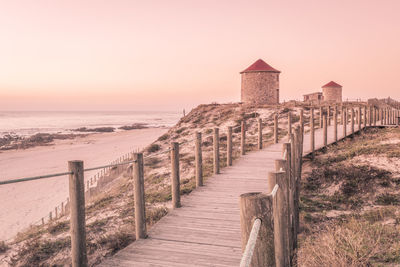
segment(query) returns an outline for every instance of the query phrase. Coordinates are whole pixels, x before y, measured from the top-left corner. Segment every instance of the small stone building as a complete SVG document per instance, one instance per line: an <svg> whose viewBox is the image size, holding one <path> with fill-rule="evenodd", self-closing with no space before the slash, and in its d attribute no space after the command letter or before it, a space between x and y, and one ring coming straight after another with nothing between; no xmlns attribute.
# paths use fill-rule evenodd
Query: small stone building
<svg viewBox="0 0 400 267"><path fill-rule="evenodd" d="M321 103L319 102L323 101L323 96L322 92L316 92L312 93L303 95L304 101L304 102L317 103Z"/></svg>
<svg viewBox="0 0 400 267"><path fill-rule="evenodd" d="M245 70L240 72L241 76L241 102L248 104L279 104L279 77L280 71L273 68L265 62L263 60L259 59Z"/></svg>
<svg viewBox="0 0 400 267"><path fill-rule="evenodd" d="M323 100L329 102L342 102L342 86L332 81L321 87L322 88Z"/></svg>

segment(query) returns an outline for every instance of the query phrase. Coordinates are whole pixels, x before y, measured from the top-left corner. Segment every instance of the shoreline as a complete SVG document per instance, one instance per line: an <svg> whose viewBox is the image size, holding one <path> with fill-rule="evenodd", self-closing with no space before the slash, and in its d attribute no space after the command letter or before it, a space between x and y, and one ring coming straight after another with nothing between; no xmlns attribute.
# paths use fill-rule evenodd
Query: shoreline
<svg viewBox="0 0 400 267"><path fill-rule="evenodd" d="M55 140L51 145L30 147L25 149L1 151L0 156L0 180L12 179L61 172L67 170L67 161L79 159L84 161L85 166L89 167L106 164L127 153L146 147L170 128L147 128L143 129L105 133L95 133L77 137L73 139ZM0 186L0 200L4 207L0 212L0 241L14 237L17 233L36 221L45 216L68 197L68 179L65 175L60 177ZM96 171L85 173L85 178L91 177Z"/></svg>

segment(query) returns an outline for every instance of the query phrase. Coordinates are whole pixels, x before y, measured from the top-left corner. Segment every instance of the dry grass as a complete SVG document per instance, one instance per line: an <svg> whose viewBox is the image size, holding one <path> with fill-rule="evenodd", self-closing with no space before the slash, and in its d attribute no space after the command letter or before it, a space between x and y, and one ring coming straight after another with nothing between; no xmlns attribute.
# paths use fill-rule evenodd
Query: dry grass
<svg viewBox="0 0 400 267"><path fill-rule="evenodd" d="M335 145L330 146L324 154L319 153L313 162L307 162L304 169L300 204L301 232L299 236L298 266L399 266L400 260L400 210L398 206L399 202L400 186L396 181L399 174L388 170L361 164L360 162L351 160L355 157L377 155L394 159L392 155L397 154L400 150L395 144L389 147L381 141L400 137L400 129L370 129L365 133Z"/></svg>
<svg viewBox="0 0 400 267"><path fill-rule="evenodd" d="M299 265L311 267L330 266L382 266L386 264L400 263L400 229L399 225L384 225L380 222L371 223L367 221L352 218L347 222L328 227L319 233L308 237L301 243L301 248L298 255Z"/></svg>

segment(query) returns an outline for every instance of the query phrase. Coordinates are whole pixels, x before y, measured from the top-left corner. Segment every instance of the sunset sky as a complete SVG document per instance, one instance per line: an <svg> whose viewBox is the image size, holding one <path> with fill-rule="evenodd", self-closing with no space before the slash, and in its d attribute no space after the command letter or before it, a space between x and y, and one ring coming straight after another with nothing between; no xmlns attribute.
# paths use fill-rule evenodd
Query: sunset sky
<svg viewBox="0 0 400 267"><path fill-rule="evenodd" d="M344 98L392 97L400 100L400 0L315 0L269 1L203 0L199 1L181 0L140 1L136 0L67 0L0 0L0 110L179 110L203 103L218 102L236 102L240 100L240 76L239 72L260 58L282 72L280 78L281 100L302 99L303 94L320 90L321 86L332 80L342 85Z"/></svg>

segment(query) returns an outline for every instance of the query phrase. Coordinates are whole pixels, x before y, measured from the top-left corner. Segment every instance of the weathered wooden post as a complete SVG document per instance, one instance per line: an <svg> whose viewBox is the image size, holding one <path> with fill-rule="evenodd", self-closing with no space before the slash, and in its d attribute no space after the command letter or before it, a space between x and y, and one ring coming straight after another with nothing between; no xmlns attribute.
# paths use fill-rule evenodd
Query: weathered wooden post
<svg viewBox="0 0 400 267"><path fill-rule="evenodd" d="M289 227L289 246L291 249L291 253L290 255L293 259L295 244L294 246L294 241L296 238L297 234L295 234L294 217L295 219L294 202L294 192L296 187L295 183L293 170L292 165L292 147L291 143L284 143L283 146L284 155L285 155L286 166L285 171L286 169L286 174L289 186L288 207Z"/></svg>
<svg viewBox="0 0 400 267"><path fill-rule="evenodd" d="M299 220L299 216L300 194L300 184L301 180L302 160L302 139L299 127L296 127L294 137L294 153L292 153L292 157L294 161L294 165L293 163L294 168L295 176L294 174L295 180L295 206L294 204L296 214L295 219L296 223L295 225L296 233L299 233L299 229L300 225ZM297 236L295 242L296 248L297 246Z"/></svg>
<svg viewBox="0 0 400 267"><path fill-rule="evenodd" d="M327 125L330 126L331 124L331 110L330 110L331 108L328 104L327 109L327 113L326 111L327 119Z"/></svg>
<svg viewBox="0 0 400 267"><path fill-rule="evenodd" d="M244 251L248 241L253 224L256 219L260 219L261 223L256 244L254 250L250 266L255 267L261 266L272 267L276 267L275 252L273 205L273 195L256 192L254 193L245 193L240 196L240 217L241 231L242 251Z"/></svg>
<svg viewBox="0 0 400 267"><path fill-rule="evenodd" d="M304 109L301 109L300 112L300 126L302 129L303 134L304 132Z"/></svg>
<svg viewBox="0 0 400 267"><path fill-rule="evenodd" d="M172 194L172 200L173 208L177 208L181 207L180 198L180 181L179 160L179 143L177 142L172 142L171 145L171 176L172 182L171 180Z"/></svg>
<svg viewBox="0 0 400 267"><path fill-rule="evenodd" d="M274 143L277 144L278 142L278 114L276 114L278 113L274 114Z"/></svg>
<svg viewBox="0 0 400 267"><path fill-rule="evenodd" d="M327 130L328 126L327 125L327 117L325 114L323 117L323 143L325 148L327 145Z"/></svg>
<svg viewBox="0 0 400 267"><path fill-rule="evenodd" d="M55 219L59 218L58 217L58 209L59 208L55 207Z"/></svg>
<svg viewBox="0 0 400 267"><path fill-rule="evenodd" d="M376 126L377 122L377 110L375 106L373 106L373 125Z"/></svg>
<svg viewBox="0 0 400 267"><path fill-rule="evenodd" d="M87 260L86 241L85 216L85 205L84 182L84 170L83 161L68 161L68 168L71 173L69 176L69 188L70 210L70 221L71 243L71 252L72 266L75 267L87 266L88 264Z"/></svg>
<svg viewBox="0 0 400 267"><path fill-rule="evenodd" d="M368 127L367 126L367 106L364 106L364 128Z"/></svg>
<svg viewBox="0 0 400 267"><path fill-rule="evenodd" d="M258 120L258 148L260 151L263 147L262 132L262 120L260 117Z"/></svg>
<svg viewBox="0 0 400 267"><path fill-rule="evenodd" d="M196 132L195 135L195 169L196 183L196 187L204 186L203 185L203 177L202 158L202 136L201 132ZM230 127L231 132L232 131L232 127Z"/></svg>
<svg viewBox="0 0 400 267"><path fill-rule="evenodd" d="M288 113L288 135L289 137L292 132L292 115L290 111Z"/></svg>
<svg viewBox="0 0 400 267"><path fill-rule="evenodd" d="M314 118L314 110L312 107L310 110L310 135L311 141L310 139L311 149L311 154L313 158L315 154L315 135Z"/></svg>
<svg viewBox="0 0 400 267"><path fill-rule="evenodd" d="M343 138L346 138L347 134L347 108L344 108L343 111L343 116L342 114L344 123L343 126Z"/></svg>
<svg viewBox="0 0 400 267"><path fill-rule="evenodd" d="M220 161L219 152L219 128L214 128L213 133L213 166L214 174L219 174L220 172L220 168L219 159Z"/></svg>
<svg viewBox="0 0 400 267"><path fill-rule="evenodd" d="M357 113L358 117L358 131L361 131L362 127L362 122L361 120L362 116L361 112L362 112L361 106L358 106L358 115Z"/></svg>
<svg viewBox="0 0 400 267"><path fill-rule="evenodd" d="M49 221L52 221L53 220L52 211L50 211L49 214Z"/></svg>
<svg viewBox="0 0 400 267"><path fill-rule="evenodd" d="M380 111L380 115L381 125L384 125L384 111L381 107Z"/></svg>
<svg viewBox="0 0 400 267"><path fill-rule="evenodd" d="M334 121L334 141L337 142L338 140L338 129L337 114L337 106L335 105L333 117Z"/></svg>
<svg viewBox="0 0 400 267"><path fill-rule="evenodd" d="M319 113L319 128L322 129L323 127L323 113L324 111L322 106L320 106Z"/></svg>
<svg viewBox="0 0 400 267"><path fill-rule="evenodd" d="M227 166L232 166L232 127L230 126L228 127L227 142Z"/></svg>
<svg viewBox="0 0 400 267"><path fill-rule="evenodd" d="M276 266L289 266L290 259L290 255L288 235L288 219L287 200L288 190L287 192L288 184L286 173L283 171L278 171L274 172L268 172L268 182L270 186L268 193L272 194L273 198L273 206L274 228L274 238L275 256ZM274 191L277 189L276 193Z"/></svg>
<svg viewBox="0 0 400 267"><path fill-rule="evenodd" d="M345 109L344 105L342 105L341 110L341 124L344 125L345 125L345 118L344 117L345 113Z"/></svg>
<svg viewBox="0 0 400 267"><path fill-rule="evenodd" d="M372 114L373 116L372 111L372 107L370 104L368 112L369 113L368 116L368 124L370 128L372 125L372 118L373 120L372 116L373 118Z"/></svg>
<svg viewBox="0 0 400 267"><path fill-rule="evenodd" d="M246 136L246 125L245 120L242 120L241 125L241 155L245 155L245 148L246 140L245 142Z"/></svg>
<svg viewBox="0 0 400 267"><path fill-rule="evenodd" d="M133 153L134 160L133 167L134 191L134 195L135 217L135 221L136 239L146 238L147 236L146 226L145 205L144 182L144 174L143 153Z"/></svg>
<svg viewBox="0 0 400 267"><path fill-rule="evenodd" d="M383 124L386 125L387 124L386 121L386 109L383 109Z"/></svg>
<svg viewBox="0 0 400 267"><path fill-rule="evenodd" d="M354 121L355 114L354 109L352 106L351 111L351 134L354 135L354 126L355 120Z"/></svg>
<svg viewBox="0 0 400 267"><path fill-rule="evenodd" d="M290 214L289 198L290 190L288 171L286 169L287 165L287 161L284 159L275 160L275 171L279 173L271 174L270 175L275 175L276 184L282 189L284 200L284 211L283 209L284 217L284 235L283 233L285 251L285 255L287 258L286 262L291 263L291 256L292 252L291 252L293 244L290 236L291 235ZM279 172L284 172L285 175L281 176ZM290 264L287 266L291 266Z"/></svg>

